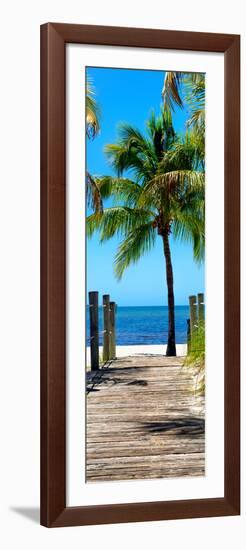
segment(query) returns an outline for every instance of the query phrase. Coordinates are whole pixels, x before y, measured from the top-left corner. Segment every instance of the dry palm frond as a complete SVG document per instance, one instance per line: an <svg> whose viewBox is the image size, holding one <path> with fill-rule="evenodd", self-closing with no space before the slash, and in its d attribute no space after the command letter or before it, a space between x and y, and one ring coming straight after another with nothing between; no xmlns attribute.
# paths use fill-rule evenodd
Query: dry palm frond
<svg viewBox="0 0 246 550"><path fill-rule="evenodd" d="M93 212L102 213L103 211L103 204L101 195L99 187L95 178L93 178L87 171L86 178L86 189L87 205L95 211Z"/></svg>
<svg viewBox="0 0 246 550"><path fill-rule="evenodd" d="M98 133L100 129L100 109L95 98L95 92L91 81L87 76L86 91L86 132L89 138L94 138Z"/></svg>
<svg viewBox="0 0 246 550"><path fill-rule="evenodd" d="M179 91L181 81L183 77L183 73L179 72L166 72L162 91L162 95L164 106L164 108L167 107L170 109L174 110L175 105L178 105L179 107L183 107L183 102L180 95L180 89Z"/></svg>

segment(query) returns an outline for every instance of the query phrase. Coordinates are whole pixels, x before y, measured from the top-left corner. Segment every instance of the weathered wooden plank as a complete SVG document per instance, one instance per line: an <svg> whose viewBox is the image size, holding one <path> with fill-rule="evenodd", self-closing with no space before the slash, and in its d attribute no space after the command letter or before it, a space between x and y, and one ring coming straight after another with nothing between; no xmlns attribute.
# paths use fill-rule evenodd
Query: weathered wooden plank
<svg viewBox="0 0 246 550"><path fill-rule="evenodd" d="M205 474L204 398L193 396L192 390L195 372L191 369L182 369L183 362L182 358L168 358L159 356L141 357L134 356L125 358L109 363L94 380L88 377L87 416L87 481L95 481L137 479L164 477L196 476Z"/></svg>
<svg viewBox="0 0 246 550"><path fill-rule="evenodd" d="M137 449L128 448L124 448L114 449L110 452L109 446L103 450L98 450L97 446L94 450L89 450L87 457L90 464L93 464L95 459L100 458L102 461L108 459L114 459L115 455L124 459L124 464L126 464L125 458L134 457ZM183 455L185 451L191 455L204 453L205 449L203 444L201 442L200 447L198 444L195 449L190 445L186 444L180 447L177 451L175 446L168 446L158 450L160 457L164 457L167 453L171 455ZM138 456L147 457L149 461L155 456L156 450L150 450L148 445L141 448L137 448ZM192 457L192 464L193 462L193 455Z"/></svg>
<svg viewBox="0 0 246 550"><path fill-rule="evenodd" d="M108 476L92 475L88 476L87 481L88 483L95 482L106 481L110 482L119 481L142 480L146 479L148 480L165 478L165 479L185 477L184 478L196 477L200 477L205 475L204 471L200 469L194 471L191 476L189 470L185 469L177 469L175 472L170 470L155 470L155 472L149 471L134 472L130 471L126 473L124 471L117 474L112 473Z"/></svg>
<svg viewBox="0 0 246 550"><path fill-rule="evenodd" d="M112 434L109 439L108 434L104 434L94 433L96 434L91 436L87 445L87 453L96 442L96 448L100 450L100 445L106 445L107 448L111 448L111 446L115 444L118 448L122 445L127 444L131 445L132 448L137 446L136 438L134 433L129 435L125 434ZM161 438L155 438L153 434L144 435L138 439L140 446L146 444L150 450L152 448L154 449L155 446L161 445L159 442ZM170 446L172 443L172 437L175 438L175 444L177 448L177 442L176 435L170 433L167 440L170 441ZM197 442L201 441L204 446L204 437L202 433L201 435L197 436L195 440ZM188 438L183 435L184 439L184 443L188 446L189 442ZM182 434L179 439L179 446L182 446ZM196 443L192 441L191 442L194 448Z"/></svg>

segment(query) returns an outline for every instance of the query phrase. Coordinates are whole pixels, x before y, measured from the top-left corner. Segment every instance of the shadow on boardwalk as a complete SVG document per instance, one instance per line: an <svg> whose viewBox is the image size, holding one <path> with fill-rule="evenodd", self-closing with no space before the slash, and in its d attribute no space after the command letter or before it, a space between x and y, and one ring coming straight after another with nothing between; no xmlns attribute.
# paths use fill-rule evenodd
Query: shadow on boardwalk
<svg viewBox="0 0 246 550"><path fill-rule="evenodd" d="M98 372L87 374L87 464L86 469L88 482L118 480L162 478L205 475L205 439L204 398L194 396L194 373L191 369L182 368L183 359L179 357L171 358L160 356L146 356L142 355L123 358L113 361Z"/></svg>

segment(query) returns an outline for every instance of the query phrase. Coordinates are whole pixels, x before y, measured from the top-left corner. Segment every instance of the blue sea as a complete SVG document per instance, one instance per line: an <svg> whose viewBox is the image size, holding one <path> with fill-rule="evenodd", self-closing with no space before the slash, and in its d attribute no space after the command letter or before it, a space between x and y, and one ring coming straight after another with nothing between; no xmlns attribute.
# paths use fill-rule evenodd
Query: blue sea
<svg viewBox="0 0 246 550"><path fill-rule="evenodd" d="M116 317L116 345L133 345L144 344L148 345L155 344L166 344L168 332L168 310L167 306L150 306L128 307L121 307L117 306ZM175 313L176 337L176 343L186 343L187 339L187 320L189 317L189 306L175 306ZM99 344L102 345L102 334L103 326L102 309L100 306L99 311L99 323L100 339ZM89 309L87 306L87 345L89 345Z"/></svg>

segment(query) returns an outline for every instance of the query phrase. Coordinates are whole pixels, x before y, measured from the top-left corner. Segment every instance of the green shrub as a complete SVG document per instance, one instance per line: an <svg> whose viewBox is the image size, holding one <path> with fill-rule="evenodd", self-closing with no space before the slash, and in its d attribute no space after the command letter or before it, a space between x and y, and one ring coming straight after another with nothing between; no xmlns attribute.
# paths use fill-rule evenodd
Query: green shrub
<svg viewBox="0 0 246 550"><path fill-rule="evenodd" d="M205 323L201 321L196 329L197 330L193 330L188 345L188 349L187 356L185 361L185 365L193 367L195 369L196 373L195 393L202 395L205 393Z"/></svg>

